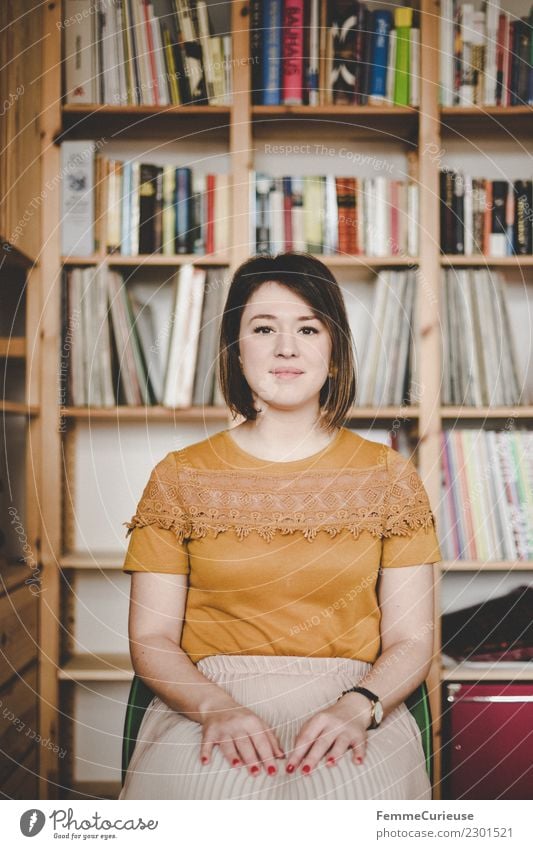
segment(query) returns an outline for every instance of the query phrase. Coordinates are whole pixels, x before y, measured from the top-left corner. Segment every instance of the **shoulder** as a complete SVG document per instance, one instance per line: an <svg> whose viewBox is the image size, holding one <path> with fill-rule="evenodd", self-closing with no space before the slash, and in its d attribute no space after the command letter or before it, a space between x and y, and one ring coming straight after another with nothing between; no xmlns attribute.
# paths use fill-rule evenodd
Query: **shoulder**
<svg viewBox="0 0 533 849"><path fill-rule="evenodd" d="M203 439L188 445L171 453L177 472L189 469L225 469L226 449L225 431L220 431Z"/></svg>

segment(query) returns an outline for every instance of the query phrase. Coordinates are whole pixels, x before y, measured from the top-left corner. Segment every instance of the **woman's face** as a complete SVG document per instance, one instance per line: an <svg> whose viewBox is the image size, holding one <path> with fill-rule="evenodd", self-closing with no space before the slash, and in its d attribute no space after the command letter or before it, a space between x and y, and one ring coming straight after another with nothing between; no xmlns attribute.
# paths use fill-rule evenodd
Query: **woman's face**
<svg viewBox="0 0 533 849"><path fill-rule="evenodd" d="M240 326L239 349L243 373L254 397L279 409L293 409L313 401L318 407L320 391L328 376L332 346L328 328L319 318L313 317L311 307L297 293L274 281L264 283L256 290L243 309Z"/></svg>

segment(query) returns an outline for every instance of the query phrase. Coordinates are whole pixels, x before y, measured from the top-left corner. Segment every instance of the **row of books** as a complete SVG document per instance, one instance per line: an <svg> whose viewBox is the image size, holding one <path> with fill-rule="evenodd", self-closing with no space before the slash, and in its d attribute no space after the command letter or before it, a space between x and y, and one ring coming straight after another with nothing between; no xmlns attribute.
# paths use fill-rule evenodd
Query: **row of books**
<svg viewBox="0 0 533 849"><path fill-rule="evenodd" d="M467 255L484 254L488 256L501 257L512 255L530 255L533 251L533 182L529 180L489 180L481 178L474 178L459 171L444 168L440 174L441 226L441 248L444 253Z"/></svg>
<svg viewBox="0 0 533 849"><path fill-rule="evenodd" d="M126 282L122 273L105 268L76 268L66 271L63 339L68 341L69 383L68 397L74 406L96 406L164 404L172 408L214 403L218 324L224 305L225 286L223 273L219 269L207 270L185 265L167 281L157 283L139 275ZM473 406L523 405L530 402L524 395L525 383L514 348L505 287L499 275L468 269L443 273L443 403ZM370 314L372 318L361 325L369 328L365 339L355 328L353 315L351 324L357 352L364 351L358 367L356 405L361 406L395 406L419 403L417 365L413 341L415 322L416 276L415 270L381 270L376 280Z"/></svg>
<svg viewBox="0 0 533 849"><path fill-rule="evenodd" d="M481 10L472 3L461 3L456 0L441 0L440 35L440 56L441 102L443 106L469 106L475 104L490 106L512 106L533 104L533 75L530 68L533 63L533 5L527 16L521 17L500 8L500 0L486 0Z"/></svg>
<svg viewBox="0 0 533 849"><path fill-rule="evenodd" d="M63 288L62 313L63 340L61 366L62 396L75 406L111 407L120 404L134 406L160 404L172 408L223 404L216 377L219 324L226 293L223 273L218 269L201 269L185 264L171 279L158 286L132 282L127 285L121 273L107 268L73 268L66 272Z"/></svg>
<svg viewBox="0 0 533 849"><path fill-rule="evenodd" d="M250 43L252 78L252 100L255 105L306 104L311 105L342 104L372 104L419 105L420 30L413 26L413 9L399 6L393 12L388 9L371 9L363 2L342 0L251 0Z"/></svg>
<svg viewBox="0 0 533 849"><path fill-rule="evenodd" d="M413 182L390 180L384 177L366 178L323 176L283 177L276 178L257 172L255 180L255 198L251 199L255 215L252 225L257 251L274 253L286 250L298 250L322 254L359 254L371 256L405 255L416 256L418 252L418 186Z"/></svg>
<svg viewBox="0 0 533 849"><path fill-rule="evenodd" d="M362 406L397 406L417 402L417 398L413 396L416 386L416 375L412 372L416 362L413 355L412 334L416 288L416 274L414 270L392 271L379 272L375 285L371 319L367 322L368 334L360 348L356 338L356 350L365 353L359 360L360 364L357 387L357 405Z"/></svg>
<svg viewBox="0 0 533 849"><path fill-rule="evenodd" d="M443 556L447 560L459 559L476 560L533 560L533 433L526 431L483 431L455 429L442 433L443 481L443 499L439 532Z"/></svg>
<svg viewBox="0 0 533 849"><path fill-rule="evenodd" d="M106 222L106 253L118 252L125 255L148 254L208 254L225 249L229 245L230 203L228 174L200 174L187 167L162 166L146 163L103 160L101 164L106 176L107 195L104 199Z"/></svg>
<svg viewBox="0 0 533 849"><path fill-rule="evenodd" d="M526 382L518 361L514 341L514 333L509 313L507 288L501 274L483 269L450 269L443 272L443 312L442 321L443 343L443 375L442 398L444 404L477 406L522 405L529 403L529 398L524 396L526 392Z"/></svg>
<svg viewBox="0 0 533 849"><path fill-rule="evenodd" d="M90 143L74 141L62 144L63 172L69 178L62 181L62 255L91 256L99 243L94 222L105 222L102 236L106 253L118 253L122 255L155 254L171 255L192 253L200 255L221 251L229 245L230 208L229 179L227 174L200 174L186 167L110 159L99 153L94 158Z"/></svg>
<svg viewBox="0 0 533 849"><path fill-rule="evenodd" d="M210 22L207 2L200 0L105 0L90 0L66 0L64 20L65 88L66 102L70 104L157 105L206 104L221 105L230 103L232 59L230 35L214 35Z"/></svg>

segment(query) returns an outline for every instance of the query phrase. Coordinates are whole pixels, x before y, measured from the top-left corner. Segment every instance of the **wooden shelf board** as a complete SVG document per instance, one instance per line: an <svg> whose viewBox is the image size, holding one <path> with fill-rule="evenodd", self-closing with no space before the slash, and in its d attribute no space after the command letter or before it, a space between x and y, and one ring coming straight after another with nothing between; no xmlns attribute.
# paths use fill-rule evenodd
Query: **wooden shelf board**
<svg viewBox="0 0 533 849"><path fill-rule="evenodd" d="M69 789L62 789L60 798L65 800L84 799L118 799L122 786L120 781L92 780L94 781L74 781Z"/></svg>
<svg viewBox="0 0 533 849"><path fill-rule="evenodd" d="M229 256L225 253L213 255L198 255L192 254L171 256L149 255L124 256L120 254L62 257L62 264L66 266L80 266L105 265L111 267L149 266L168 267L179 266L190 263L200 266L230 266ZM367 267L371 268L390 267L417 267L419 262L418 257L409 257L397 255L392 255L381 257L362 255L336 255L314 254L316 258L331 268L348 267Z"/></svg>
<svg viewBox="0 0 533 849"><path fill-rule="evenodd" d="M321 261L327 266L332 268L353 267L367 267L371 268L407 266L417 267L419 261L418 257L392 256L379 257L363 255L334 255L314 254L315 258Z"/></svg>
<svg viewBox="0 0 533 849"><path fill-rule="evenodd" d="M502 664L495 663L490 665L481 665L476 668L459 663L455 666L445 667L441 667L441 681L479 681L486 682L491 680L506 681L533 681L533 662L525 661L524 663L514 666L506 666Z"/></svg>
<svg viewBox="0 0 533 849"><path fill-rule="evenodd" d="M121 570L124 559L125 552L66 552L60 557L59 564L62 569L97 570Z"/></svg>
<svg viewBox="0 0 533 849"><path fill-rule="evenodd" d="M481 561L456 560L452 561L441 561L441 569L447 571L510 571L533 570L533 560L499 561Z"/></svg>
<svg viewBox="0 0 533 849"><path fill-rule="evenodd" d="M24 359L26 354L26 341L25 337L0 337L0 357L5 358Z"/></svg>
<svg viewBox="0 0 533 849"><path fill-rule="evenodd" d="M533 255L497 257L482 255L467 256L447 254L441 256L441 265L447 267L451 267L455 266L462 267L466 266L495 268L502 267L508 268L533 267Z"/></svg>
<svg viewBox="0 0 533 849"><path fill-rule="evenodd" d="M0 235L0 269L18 268L27 269L32 267L37 264L36 260L31 257L11 244L8 239Z"/></svg>
<svg viewBox="0 0 533 849"><path fill-rule="evenodd" d="M117 653L110 653L104 655L84 654L72 656L58 671L58 680L81 681L130 681L133 674L130 657L126 655Z"/></svg>
<svg viewBox="0 0 533 849"><path fill-rule="evenodd" d="M0 413L19 415L35 416L39 415L40 410L39 405L29 405L24 402L4 401L0 401Z"/></svg>
<svg viewBox="0 0 533 849"><path fill-rule="evenodd" d="M228 254L222 254L205 255L187 254L170 256L155 254L129 256L117 254L105 255L96 255L78 257L74 256L62 257L61 261L64 266L90 266L95 265L113 267L128 267L132 266L147 267L173 267L191 263L200 266L229 266Z"/></svg>
<svg viewBox="0 0 533 849"><path fill-rule="evenodd" d="M465 419L465 420L514 418L527 420L533 418L533 404L520 407L485 407L445 406L441 407L441 417L444 419Z"/></svg>
<svg viewBox="0 0 533 849"><path fill-rule="evenodd" d="M227 420L229 412L226 407L194 407L183 409L174 409L161 406L134 407L125 406L118 406L109 408L81 407L61 407L61 415L66 418L74 419L110 421L114 420L127 421L193 421L206 419L211 420Z"/></svg>
<svg viewBox="0 0 533 849"><path fill-rule="evenodd" d="M385 420L397 418L405 418L407 419L418 418L419 414L418 407L411 407L407 406L401 407L361 407L353 406L346 417L352 419L378 419Z"/></svg>
<svg viewBox="0 0 533 849"><path fill-rule="evenodd" d="M441 107L440 112L441 131L444 135L456 132L465 135L471 131L475 132L476 137L488 134L499 134L524 135L530 137L533 133L533 108L529 106L506 107L496 106L491 107L479 105L466 107Z"/></svg>
<svg viewBox="0 0 533 849"><path fill-rule="evenodd" d="M260 136L283 123L292 124L291 131L309 133L310 126L314 123L320 124L321 134L329 128L334 130L337 135L345 131L359 135L366 135L377 132L400 141L415 142L419 113L418 108L394 106L367 106L329 105L314 107L302 105L263 106L258 105L251 108L253 130L254 136Z"/></svg>
<svg viewBox="0 0 533 849"><path fill-rule="evenodd" d="M150 138L168 136L177 139L209 132L209 139L218 138L225 139L229 138L230 122L232 111L231 106L120 106L105 104L95 104L77 105L69 104L62 107L62 129L54 141L59 142L69 138L80 138L95 137L105 131L105 137L136 138Z"/></svg>

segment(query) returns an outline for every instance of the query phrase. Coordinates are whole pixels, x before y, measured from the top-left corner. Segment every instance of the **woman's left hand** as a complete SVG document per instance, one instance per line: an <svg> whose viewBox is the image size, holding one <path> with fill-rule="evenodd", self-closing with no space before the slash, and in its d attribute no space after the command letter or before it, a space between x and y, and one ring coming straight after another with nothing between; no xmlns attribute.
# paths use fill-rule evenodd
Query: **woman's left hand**
<svg viewBox="0 0 533 849"><path fill-rule="evenodd" d="M350 696L317 713L305 722L295 740L293 752L287 756L286 771L291 773L300 766L304 774L309 774L327 752L326 764L333 767L338 759L352 748L352 759L355 764L362 764L366 752L367 738L367 727L370 720L367 699L365 705L354 703Z"/></svg>

